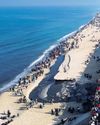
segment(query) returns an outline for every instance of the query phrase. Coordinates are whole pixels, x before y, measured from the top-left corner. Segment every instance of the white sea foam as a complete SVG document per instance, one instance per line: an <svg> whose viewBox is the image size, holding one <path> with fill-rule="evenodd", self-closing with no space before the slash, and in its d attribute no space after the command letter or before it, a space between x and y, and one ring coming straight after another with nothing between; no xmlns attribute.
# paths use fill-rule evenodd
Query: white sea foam
<svg viewBox="0 0 100 125"><path fill-rule="evenodd" d="M82 25L78 28L80 29L84 28L85 25Z"/></svg>
<svg viewBox="0 0 100 125"><path fill-rule="evenodd" d="M80 28L79 29L68 34L64 36L58 40L57 39L57 43L49 47L49 49L45 50L43 54L44 55L41 55L38 59L33 62L25 69L24 70L24 71L15 77L12 81L5 85L0 89L1 92L5 90L6 90L12 86L17 84L19 79L22 78L27 75L34 65L36 64L47 57L50 52L51 51L56 47L60 44L59 43L67 39L72 36L79 31L84 27L88 24L80 26Z"/></svg>
<svg viewBox="0 0 100 125"><path fill-rule="evenodd" d="M30 64L28 68L32 68L34 65L42 60L46 57L48 56L49 52L53 50L57 45L57 44L50 46L50 48L44 51L43 55L42 55L36 60L32 63Z"/></svg>
<svg viewBox="0 0 100 125"><path fill-rule="evenodd" d="M64 36L57 41L62 41L67 39L67 38L72 36L78 31L74 31Z"/></svg>
<svg viewBox="0 0 100 125"><path fill-rule="evenodd" d="M33 62L25 69L24 70L24 71L15 77L12 81L5 85L1 88L0 89L1 92L11 87L12 86L17 84L19 79L22 78L28 74L34 65L46 58L48 56L49 52L53 50L57 45L57 44L50 46L50 48L44 51L43 55L41 55L38 59Z"/></svg>
<svg viewBox="0 0 100 125"><path fill-rule="evenodd" d="M87 25L86 23L85 25L81 25L78 30L76 30L64 36L58 40L59 42L67 39L75 34Z"/></svg>
<svg viewBox="0 0 100 125"><path fill-rule="evenodd" d="M24 71L15 77L12 81L5 85L1 88L0 89L1 92L5 90L6 90L12 86L17 84L19 79L27 75L27 71L24 70Z"/></svg>

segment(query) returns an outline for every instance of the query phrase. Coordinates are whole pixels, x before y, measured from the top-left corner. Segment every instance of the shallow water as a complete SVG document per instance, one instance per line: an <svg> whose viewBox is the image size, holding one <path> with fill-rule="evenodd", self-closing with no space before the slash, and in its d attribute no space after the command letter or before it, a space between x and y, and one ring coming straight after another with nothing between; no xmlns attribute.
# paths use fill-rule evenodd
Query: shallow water
<svg viewBox="0 0 100 125"><path fill-rule="evenodd" d="M22 8L0 8L0 87L2 87L12 80L27 67L40 56L42 55L44 51L50 47L51 45L55 44L58 39L67 34L75 30L80 26L88 22L95 14L99 9L96 7L45 7L32 7L30 8L24 7Z"/></svg>

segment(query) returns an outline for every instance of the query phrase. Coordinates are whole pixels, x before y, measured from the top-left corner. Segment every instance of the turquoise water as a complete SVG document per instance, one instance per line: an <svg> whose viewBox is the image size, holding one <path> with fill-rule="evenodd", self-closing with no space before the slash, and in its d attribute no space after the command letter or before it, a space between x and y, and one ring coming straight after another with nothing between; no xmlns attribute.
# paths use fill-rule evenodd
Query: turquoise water
<svg viewBox="0 0 100 125"><path fill-rule="evenodd" d="M58 39L67 34L75 30L82 25L86 23L98 12L99 8L95 7L30 7L32 8L26 7L22 7L24 8L0 8L0 87L2 87L9 83L11 81L20 73L40 56L42 55L44 51L50 47L51 45L55 44Z"/></svg>

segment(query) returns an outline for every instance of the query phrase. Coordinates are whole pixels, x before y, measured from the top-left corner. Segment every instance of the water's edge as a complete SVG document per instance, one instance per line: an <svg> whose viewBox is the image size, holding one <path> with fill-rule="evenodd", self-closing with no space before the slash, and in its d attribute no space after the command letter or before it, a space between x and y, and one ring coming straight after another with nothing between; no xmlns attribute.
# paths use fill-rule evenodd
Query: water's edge
<svg viewBox="0 0 100 125"><path fill-rule="evenodd" d="M0 88L0 92L3 92L7 90L12 86L17 84L19 79L25 77L31 70L34 66L36 64L42 60L44 60L47 56L48 58L49 53L55 48L58 46L59 46L60 43L64 41L67 41L69 37L73 36L74 35L80 31L88 25L94 18L87 23L88 24L82 25L80 26L79 29L64 36L58 40L57 41L54 45L50 46L49 49L45 50L43 54L44 55L41 55L38 59L33 62L25 69L24 70L23 72L18 75L10 82L6 85L4 87Z"/></svg>

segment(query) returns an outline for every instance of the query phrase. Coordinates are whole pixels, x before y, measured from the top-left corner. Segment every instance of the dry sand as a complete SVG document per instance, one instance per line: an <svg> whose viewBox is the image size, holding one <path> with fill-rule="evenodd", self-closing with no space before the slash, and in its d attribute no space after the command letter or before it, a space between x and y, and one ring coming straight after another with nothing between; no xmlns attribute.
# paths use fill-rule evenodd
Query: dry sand
<svg viewBox="0 0 100 125"><path fill-rule="evenodd" d="M50 105L52 104L46 104L44 108L42 109L39 108L39 104L32 108L28 110L24 109L26 110L20 110L21 107L25 107L25 104L23 103L17 103L19 98L21 97L19 96L15 96L13 92L10 92L9 91L2 93L0 96L0 113L8 112L6 111L9 109L11 111L12 115L17 115L17 113L19 113L19 117L17 117L13 120L15 121L9 124L14 125L29 125L27 124L32 125L42 125L53 124L51 123L55 122L56 117L53 115L52 117L51 113L50 115L51 109L57 108L60 108L62 104L61 103L57 103ZM23 88L23 92L25 96L26 96L28 101L30 101L29 99L29 95L32 90L34 90L46 75L49 71L49 69L45 69L44 74L38 78L35 82L29 84L27 89L25 88ZM7 121L5 120L1 120L0 123ZM56 62L54 61L53 60L52 65Z"/></svg>
<svg viewBox="0 0 100 125"><path fill-rule="evenodd" d="M82 75L87 67L87 65L85 65L85 61L88 60L90 61L90 54L94 53L95 51L95 45L99 42L92 42L91 39L92 41L92 37L94 34L94 39L99 40L100 38L100 31L98 32L96 32L97 28L95 26L91 26L91 24L81 32L79 36L83 35L82 34L86 37L82 38L82 42L80 39L78 44L79 46L79 48L75 48L71 50L67 53L66 52L65 58L63 62L60 66L58 72L54 78L56 80L63 80L76 79L76 81L79 80ZM68 66L67 67L68 62L67 64L68 60L68 56L69 54L70 58L69 68L67 68ZM64 68L64 66L67 69L65 73Z"/></svg>
<svg viewBox="0 0 100 125"><path fill-rule="evenodd" d="M100 31L96 32L97 28L94 26L88 25L80 34L79 32L78 37L82 35L82 34L86 37L81 39L83 40L81 42L79 39L79 48L75 49L73 49L70 51L65 55L65 59L63 63L59 68L59 72L56 74L55 79L58 80L66 80L72 78L74 78L78 80L82 75L82 73L86 70L87 66L86 64L85 66L85 61L90 58L90 53L94 53L95 49L95 44L96 46L97 42L92 42L93 36L94 35L96 40L100 39ZM0 113L6 112L9 109L13 115L17 115L15 114L19 113L19 117L16 117L13 122L10 123L10 125L50 125L57 121L57 117L51 115L50 113L51 109L58 108L62 106L62 104L60 103L50 104L46 104L44 108L42 109L39 108L38 105L28 110L21 110L19 109L25 105L26 104L20 104L16 103L20 97L16 96L14 96L13 92L4 92L4 93L0 95ZM34 83L30 83L28 87L28 88L23 90L25 96L29 99L29 93L36 87L49 71L50 70L45 70L45 71L44 75L38 78ZM68 62L68 58L70 55L71 59L69 64L69 68L65 73L63 66L66 67L67 67ZM90 68L95 66L94 63L95 65L94 61L88 70L87 68L88 73L90 71L92 71L92 68ZM69 42L72 42L72 39L70 39ZM2 122L1 120L0 122Z"/></svg>

